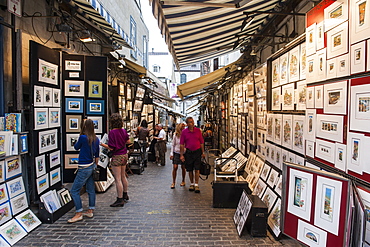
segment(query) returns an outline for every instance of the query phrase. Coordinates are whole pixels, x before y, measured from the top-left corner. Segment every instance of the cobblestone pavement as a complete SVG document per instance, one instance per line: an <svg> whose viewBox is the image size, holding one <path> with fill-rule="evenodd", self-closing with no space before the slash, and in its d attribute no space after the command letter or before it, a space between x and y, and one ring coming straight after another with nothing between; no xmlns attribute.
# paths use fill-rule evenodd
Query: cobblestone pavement
<svg viewBox="0 0 370 247"><path fill-rule="evenodd" d="M70 225L66 221L74 215L74 208L53 224L43 224L14 246L61 246L65 247L116 246L242 246L301 246L296 241L286 238L276 241L270 233L265 237L251 237L246 231L239 239L232 219L235 209L212 208L212 177L200 182L201 193L197 194L188 191L189 181L185 187L179 187L181 174L178 170L176 189L170 189L172 165L169 160L167 151L167 166L159 167L150 162L142 175L129 175L129 191L130 201L122 208L113 208L108 206L117 198L114 184L104 193L97 194L97 206L93 219L86 218L82 221ZM87 197L86 193L82 196L85 209L87 206Z"/></svg>

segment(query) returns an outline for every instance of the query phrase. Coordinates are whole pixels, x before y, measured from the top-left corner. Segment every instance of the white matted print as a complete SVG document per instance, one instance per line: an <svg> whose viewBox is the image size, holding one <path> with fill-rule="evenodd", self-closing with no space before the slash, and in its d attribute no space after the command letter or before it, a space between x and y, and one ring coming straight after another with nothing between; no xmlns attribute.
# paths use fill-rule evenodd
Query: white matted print
<svg viewBox="0 0 370 247"><path fill-rule="evenodd" d="M277 144L281 145L283 132L283 123L282 114L275 114L275 117L274 122L275 120L274 127L274 142Z"/></svg>
<svg viewBox="0 0 370 247"><path fill-rule="evenodd" d="M350 170L359 174L362 174L364 169L364 152L365 152L369 151L365 149L366 145L366 140L364 135L356 133L348 132L347 137L347 166L348 170Z"/></svg>
<svg viewBox="0 0 370 247"><path fill-rule="evenodd" d="M341 207L340 209L341 202L342 182L340 181L320 176L317 176L316 191L315 214L314 221L315 225L337 236L338 236L338 232Z"/></svg>
<svg viewBox="0 0 370 247"><path fill-rule="evenodd" d="M22 176L21 176L14 179L13 179L6 183L10 199L20 194L21 193L25 192L25 189Z"/></svg>
<svg viewBox="0 0 370 247"><path fill-rule="evenodd" d="M368 1L366 0L350 0L351 18L351 34L350 32L351 39L351 44L352 44L370 37L369 31L370 25L370 5Z"/></svg>
<svg viewBox="0 0 370 247"><path fill-rule="evenodd" d="M7 201L9 198L6 186L6 184L4 183L0 185L0 204L1 204ZM0 215L2 215L1 212L0 210ZM0 222L1 224L1 219Z"/></svg>
<svg viewBox="0 0 370 247"><path fill-rule="evenodd" d="M300 46L300 80L302 80L306 79L306 62L307 58L306 53L306 43L302 43Z"/></svg>
<svg viewBox="0 0 370 247"><path fill-rule="evenodd" d="M53 88L52 91L52 106L55 107L60 107L61 97L61 90L59 89Z"/></svg>
<svg viewBox="0 0 370 247"><path fill-rule="evenodd" d="M289 51L289 82L294 82L299 80L300 74L299 62L300 58L300 48L301 47L297 46L296 47Z"/></svg>
<svg viewBox="0 0 370 247"><path fill-rule="evenodd" d="M49 154L49 158L50 160L49 159L50 168L52 168L60 164L61 162L60 150L53 152Z"/></svg>
<svg viewBox="0 0 370 247"><path fill-rule="evenodd" d="M269 114L271 113L267 114L267 121L266 134L266 138L267 140L274 141L274 114Z"/></svg>
<svg viewBox="0 0 370 247"><path fill-rule="evenodd" d="M22 173L22 168L20 156L15 156L17 157L12 157L5 160L5 166L6 172L5 170L6 179L8 179Z"/></svg>
<svg viewBox="0 0 370 247"><path fill-rule="evenodd" d="M22 211L28 207L28 203L26 194L25 192L11 199L10 198L10 202L12 210L13 215L15 215Z"/></svg>
<svg viewBox="0 0 370 247"><path fill-rule="evenodd" d="M330 59L337 56L344 54L348 52L348 21L347 21L327 32L327 58Z"/></svg>
<svg viewBox="0 0 370 247"><path fill-rule="evenodd" d="M323 92L324 88L323 85L319 85L321 86L315 86L315 108L319 109L324 107L324 99L323 99L324 97Z"/></svg>
<svg viewBox="0 0 370 247"><path fill-rule="evenodd" d="M56 127L62 126L61 125L61 108L49 108L48 119L49 117L49 122L48 124L49 128Z"/></svg>
<svg viewBox="0 0 370 247"><path fill-rule="evenodd" d="M277 194L276 194L269 188L267 188L264 193L261 199L265 203L268 208L268 211L269 213L272 208L277 198Z"/></svg>
<svg viewBox="0 0 370 247"><path fill-rule="evenodd" d="M327 63L326 56L326 48L324 48L317 52L317 68L316 81L319 81L326 80L326 69L327 71L326 64Z"/></svg>
<svg viewBox="0 0 370 247"><path fill-rule="evenodd" d="M53 89L48 87L44 87L44 106L51 107L52 107L53 103Z"/></svg>
<svg viewBox="0 0 370 247"><path fill-rule="evenodd" d="M78 134L66 134L66 150L69 151L76 151L74 147L75 143L77 143L78 140L80 135Z"/></svg>
<svg viewBox="0 0 370 247"><path fill-rule="evenodd" d="M273 88L280 85L280 73L279 58L278 58L273 61L272 62L272 86Z"/></svg>
<svg viewBox="0 0 370 247"><path fill-rule="evenodd" d="M345 117L341 116L319 114L315 117L317 118L317 123L316 136L321 138L342 143L343 141L343 126L344 118Z"/></svg>
<svg viewBox="0 0 370 247"><path fill-rule="evenodd" d="M15 219L12 219L12 220L5 224L0 227L0 233L10 245L13 245L19 241L24 237L28 234L27 233Z"/></svg>
<svg viewBox="0 0 370 247"><path fill-rule="evenodd" d="M52 186L57 183L61 181L61 176L60 167L59 167L55 169L50 171L50 186Z"/></svg>
<svg viewBox="0 0 370 247"><path fill-rule="evenodd" d="M0 182L4 182L5 180L5 169L6 171L5 166L5 162L6 161L2 160L0 162Z"/></svg>
<svg viewBox="0 0 370 247"><path fill-rule="evenodd" d="M315 87L307 87L306 90L306 108L315 108Z"/></svg>
<svg viewBox="0 0 370 247"><path fill-rule="evenodd" d="M55 190L51 190L40 196L41 201L44 203L46 209L51 213L55 212L57 210L61 207L61 205Z"/></svg>
<svg viewBox="0 0 370 247"><path fill-rule="evenodd" d="M38 194L40 194L45 191L45 190L49 188L49 181L48 177L49 178L48 174L46 174L36 179L36 185Z"/></svg>
<svg viewBox="0 0 370 247"><path fill-rule="evenodd" d="M282 140L281 146L282 145L287 148L292 149L292 145L293 135L292 130L293 132L292 124L293 120L293 116L291 115L283 115L282 127L283 131Z"/></svg>
<svg viewBox="0 0 370 247"><path fill-rule="evenodd" d="M261 197L265 190L267 186L267 184L265 182L261 180L261 177L257 182L257 183L254 189L252 194L255 195L256 195L261 198Z"/></svg>
<svg viewBox="0 0 370 247"><path fill-rule="evenodd" d="M283 97L282 104L282 110L294 110L294 83L292 83L282 86L282 99Z"/></svg>
<svg viewBox="0 0 370 247"><path fill-rule="evenodd" d="M301 115L303 116L294 115L293 118L293 126L292 124L293 130L293 150L299 153L304 154L305 146L304 132L304 128L305 116Z"/></svg>
<svg viewBox="0 0 370 247"><path fill-rule="evenodd" d="M58 65L53 64L49 62L39 59L39 63L38 80L41 82L43 82L51 84L58 85Z"/></svg>
<svg viewBox="0 0 370 247"><path fill-rule="evenodd" d="M276 237L278 237L280 235L281 231L280 226L281 208L281 201L282 200L278 199L268 218L268 224L272 230L275 236Z"/></svg>
<svg viewBox="0 0 370 247"><path fill-rule="evenodd" d="M10 202L7 202L0 205L0 212L1 216L2 216L0 220L0 224L2 224L10 220L11 218L12 220L12 213L11 209Z"/></svg>
<svg viewBox="0 0 370 247"><path fill-rule="evenodd" d="M324 23L325 21L324 28L325 32L326 32L344 22L348 20L348 0L342 0L340 1L336 1L324 9Z"/></svg>
<svg viewBox="0 0 370 247"><path fill-rule="evenodd" d="M311 247L326 247L327 245L327 232L324 231L314 226L299 219L298 218L297 236L297 240L298 240Z"/></svg>
<svg viewBox="0 0 370 247"><path fill-rule="evenodd" d="M54 130L42 131L44 132L39 132L38 137L40 138L38 139L39 145L39 153L41 154L45 152L50 151L57 148L57 144L58 142L57 137L57 129L52 129Z"/></svg>
<svg viewBox="0 0 370 247"><path fill-rule="evenodd" d="M28 232L32 231L34 229L38 226L41 225L41 221L36 217L36 215L29 209L20 214L15 217L19 224Z"/></svg>
<svg viewBox="0 0 370 247"><path fill-rule="evenodd" d="M284 53L286 54L281 55L279 59L280 69L280 85L282 85L288 82L288 70L289 58L288 53Z"/></svg>
<svg viewBox="0 0 370 247"><path fill-rule="evenodd" d="M93 121L95 133L103 133L103 124L102 117L96 117L88 116L88 119L91 119Z"/></svg>
<svg viewBox="0 0 370 247"><path fill-rule="evenodd" d="M367 41L367 71L370 71L370 39L368 40Z"/></svg>
<svg viewBox="0 0 370 247"><path fill-rule="evenodd" d="M34 127L36 130L41 129L42 129L48 128L48 122L49 124L48 118L49 120L48 113L48 108L34 108Z"/></svg>
<svg viewBox="0 0 370 247"><path fill-rule="evenodd" d="M350 73L350 59L349 54L345 54L345 55L340 56L336 58L337 64L337 77L348 76Z"/></svg>
<svg viewBox="0 0 370 247"><path fill-rule="evenodd" d="M316 52L316 23L315 23L310 26L306 28L306 53L308 57Z"/></svg>
<svg viewBox="0 0 370 247"><path fill-rule="evenodd" d="M316 109L307 109L306 112L306 122L304 126L305 130L304 132L305 138L306 140L315 141L316 133Z"/></svg>
<svg viewBox="0 0 370 247"><path fill-rule="evenodd" d="M314 158L315 144L315 142L307 140L306 141L306 147L305 151L307 156Z"/></svg>
<svg viewBox="0 0 370 247"><path fill-rule="evenodd" d="M346 172L347 170L346 166L347 160L347 147L345 144L337 143L336 142L335 157L335 167L341 170Z"/></svg>
<svg viewBox="0 0 370 247"><path fill-rule="evenodd" d="M316 50L318 51L323 48L324 48L324 21L321 22L316 25Z"/></svg>
<svg viewBox="0 0 370 247"><path fill-rule="evenodd" d="M318 139L316 139L315 154L315 156L319 158L334 164L335 160L335 143L330 142Z"/></svg>
<svg viewBox="0 0 370 247"><path fill-rule="evenodd" d="M337 77L337 62L337 58L331 58L333 59L328 59L326 62L326 79L332 79Z"/></svg>
<svg viewBox="0 0 370 247"><path fill-rule="evenodd" d="M45 154L35 157L35 163L36 177L39 177L45 174L46 172L46 163Z"/></svg>
<svg viewBox="0 0 370 247"><path fill-rule="evenodd" d="M298 82L297 83L297 91L296 108L298 110L306 110L307 92L307 85L305 80L302 81Z"/></svg>
<svg viewBox="0 0 370 247"><path fill-rule="evenodd" d="M350 65L351 74L362 73L360 72L365 72L366 68L366 62L365 64L366 58L366 51L365 53L366 45L366 41L362 41L362 42L352 45L350 51L350 55L351 67Z"/></svg>
<svg viewBox="0 0 370 247"><path fill-rule="evenodd" d="M271 110L281 110L281 100L280 102L281 94L281 87L276 87L278 88L273 88L272 91L272 98L271 102L272 102Z"/></svg>
<svg viewBox="0 0 370 247"><path fill-rule="evenodd" d="M352 86L350 89L351 98L350 105L351 108L349 120L350 120L350 129L357 131L370 132L370 126L369 122L370 118L370 84L365 84L363 85Z"/></svg>
<svg viewBox="0 0 370 247"><path fill-rule="evenodd" d="M84 81L77 81L69 80L65 80L65 96L84 96Z"/></svg>
<svg viewBox="0 0 370 247"><path fill-rule="evenodd" d="M308 221L310 220L311 212L312 189L313 179L313 175L306 172L300 171L292 168L290 170L289 181L288 199L288 203L287 210L288 212Z"/></svg>
<svg viewBox="0 0 370 247"><path fill-rule="evenodd" d="M318 69L317 59L317 55L316 53L307 57L306 75L306 82L308 83L315 82Z"/></svg>
<svg viewBox="0 0 370 247"><path fill-rule="evenodd" d="M329 114L346 114L347 112L347 86L348 82L346 81L342 81L340 82L325 84L324 87L324 96L323 94L324 102L324 113Z"/></svg>
<svg viewBox="0 0 370 247"><path fill-rule="evenodd" d="M34 106L44 106L44 91L43 87L39 86L34 86L34 96L33 94L34 100Z"/></svg>

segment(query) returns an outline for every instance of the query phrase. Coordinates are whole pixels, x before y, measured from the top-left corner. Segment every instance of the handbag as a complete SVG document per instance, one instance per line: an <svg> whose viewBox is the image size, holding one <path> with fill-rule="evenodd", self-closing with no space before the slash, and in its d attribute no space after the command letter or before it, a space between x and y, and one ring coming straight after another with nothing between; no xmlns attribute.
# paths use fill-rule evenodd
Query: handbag
<svg viewBox="0 0 370 247"><path fill-rule="evenodd" d="M209 174L210 176L211 171L211 167L208 163L203 160L201 161L200 170L200 174L204 176L206 176L206 178L204 179L200 177L203 181L204 180L208 179Z"/></svg>
<svg viewBox="0 0 370 247"><path fill-rule="evenodd" d="M100 181L100 166L96 166L93 171L93 177L94 181Z"/></svg>

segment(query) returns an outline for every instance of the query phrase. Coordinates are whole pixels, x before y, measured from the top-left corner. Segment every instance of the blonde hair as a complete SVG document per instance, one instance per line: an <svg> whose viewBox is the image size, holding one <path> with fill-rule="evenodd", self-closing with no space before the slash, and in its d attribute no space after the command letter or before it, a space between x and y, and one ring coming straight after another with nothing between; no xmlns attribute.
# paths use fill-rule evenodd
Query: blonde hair
<svg viewBox="0 0 370 247"><path fill-rule="evenodd" d="M178 137L180 137L182 132L181 127L186 124L182 123L179 123L181 124L177 124L175 132L175 135Z"/></svg>

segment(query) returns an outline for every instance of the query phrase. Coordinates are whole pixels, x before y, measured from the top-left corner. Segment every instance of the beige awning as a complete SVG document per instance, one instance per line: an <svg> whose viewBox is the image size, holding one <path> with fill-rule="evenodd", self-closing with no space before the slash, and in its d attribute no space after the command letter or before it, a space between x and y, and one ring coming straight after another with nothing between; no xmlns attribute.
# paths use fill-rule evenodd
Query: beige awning
<svg viewBox="0 0 370 247"><path fill-rule="evenodd" d="M144 77L147 73L147 69L144 67L137 64L136 63L129 60L125 58L124 57L125 64L126 62L126 67L128 67L128 68L141 74L144 74Z"/></svg>

